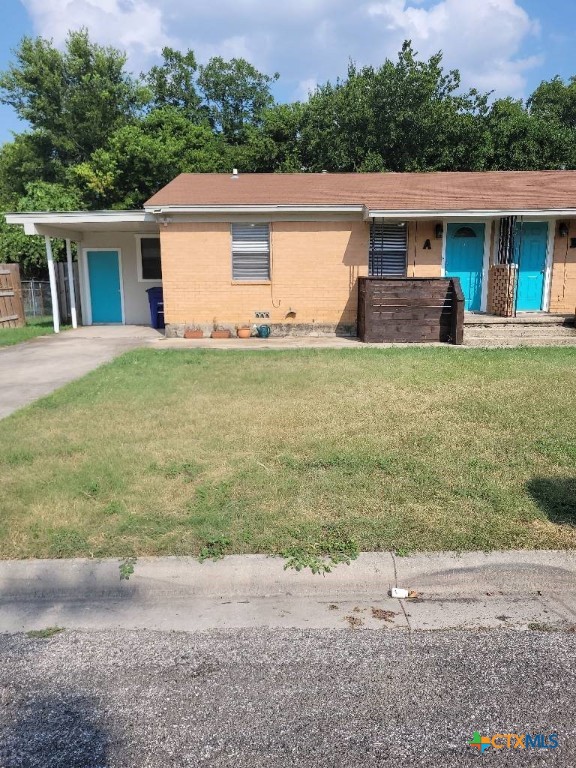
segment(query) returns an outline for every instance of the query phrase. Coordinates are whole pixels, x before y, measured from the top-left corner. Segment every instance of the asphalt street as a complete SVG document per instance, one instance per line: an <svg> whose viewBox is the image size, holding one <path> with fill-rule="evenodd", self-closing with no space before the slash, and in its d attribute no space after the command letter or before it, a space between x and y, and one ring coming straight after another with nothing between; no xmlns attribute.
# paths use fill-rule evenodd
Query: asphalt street
<svg viewBox="0 0 576 768"><path fill-rule="evenodd" d="M388 629L384 620L380 630L239 630L192 632L107 631L103 632L64 631L46 640L20 635L0 635L0 768L166 768L186 766L274 767L279 766L361 766L576 765L576 632L503 630L412 632ZM488 748L484 754L468 744L476 730L484 737L499 734L558 734L557 749Z"/></svg>

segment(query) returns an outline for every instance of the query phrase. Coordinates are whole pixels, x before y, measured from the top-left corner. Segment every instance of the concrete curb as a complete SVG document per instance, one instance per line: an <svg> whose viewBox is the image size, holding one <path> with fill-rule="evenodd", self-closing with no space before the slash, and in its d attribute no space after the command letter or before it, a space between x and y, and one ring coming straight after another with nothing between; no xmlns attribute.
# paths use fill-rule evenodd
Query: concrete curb
<svg viewBox="0 0 576 768"><path fill-rule="evenodd" d="M182 596L211 598L228 597L258 598L285 595L304 597L336 593L385 592L395 582L393 557L389 553L370 553L362 555L349 566L341 564L326 576L312 574L309 570L298 572L292 569L284 570L284 559L260 555L233 555L215 562L207 560L203 563L192 557L137 558L133 573L128 580L120 580L119 559L92 560L88 559L13 561L0 562L0 604L3 599L52 598L73 600L122 595L143 599Z"/></svg>
<svg viewBox="0 0 576 768"><path fill-rule="evenodd" d="M434 597L454 595L471 597L491 591L517 595L531 592L576 591L576 551L511 551L507 552L433 553L400 558L388 552L363 553L349 565L341 564L325 576L285 568L283 559L261 555L232 555L215 562L208 560L201 564L193 557L143 557L136 560L133 573L128 580L120 580L119 558L97 560L89 559L0 561L0 601L31 598L85 599L110 595L128 595L143 598L182 595L201 597L243 596L253 598L286 595L307 597L317 595L385 593L394 585L415 589Z"/></svg>
<svg viewBox="0 0 576 768"><path fill-rule="evenodd" d="M190 557L139 558L128 580L120 580L120 559L0 561L0 630L10 632L56 625L72 628L101 629L114 627L194 630L221 627L274 627L343 628L347 626L412 630L419 629L515 627L576 625L576 551L518 551L512 552L433 553L399 558L390 553L364 553L349 565L339 565L327 576L284 569L284 560L260 555L234 555L217 562L207 561L202 564ZM418 600L403 601L388 598L388 589L395 585L417 590ZM375 609L391 615L384 623L374 613Z"/></svg>

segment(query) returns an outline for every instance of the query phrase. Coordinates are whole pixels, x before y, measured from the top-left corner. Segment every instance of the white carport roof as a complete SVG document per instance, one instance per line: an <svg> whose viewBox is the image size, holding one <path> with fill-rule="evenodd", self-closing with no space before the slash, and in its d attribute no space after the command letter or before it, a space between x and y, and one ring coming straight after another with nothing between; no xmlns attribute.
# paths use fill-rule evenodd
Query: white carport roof
<svg viewBox="0 0 576 768"><path fill-rule="evenodd" d="M68 275L72 275L72 256L71 241L82 242L85 232L113 232L156 233L160 230L157 218L153 213L143 211L96 211L7 213L5 217L8 224L22 226L26 235L35 235L44 236L46 248L53 312L54 332L58 333L60 329L59 306L52 250L51 238L60 238L66 240ZM69 279L72 321L73 328L77 328L74 281Z"/></svg>
<svg viewBox="0 0 576 768"><path fill-rule="evenodd" d="M159 226L157 218L154 214L143 210L132 210L130 211L107 211L39 212L9 213L5 215L6 223L23 226L26 235L40 235L77 241L82 241L84 232L114 231L142 233L159 231Z"/></svg>

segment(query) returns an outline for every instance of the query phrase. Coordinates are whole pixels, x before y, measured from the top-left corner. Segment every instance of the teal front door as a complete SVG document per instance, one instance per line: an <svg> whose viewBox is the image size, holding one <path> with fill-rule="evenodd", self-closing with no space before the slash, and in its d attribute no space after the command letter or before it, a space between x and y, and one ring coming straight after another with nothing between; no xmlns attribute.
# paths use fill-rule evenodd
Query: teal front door
<svg viewBox="0 0 576 768"><path fill-rule="evenodd" d="M92 319L92 323L123 323L120 274L119 255L118 250L87 250L87 262Z"/></svg>
<svg viewBox="0 0 576 768"><path fill-rule="evenodd" d="M485 225L481 223L473 224L448 224L447 231L445 265L445 276L450 277L459 277L465 300L465 309L469 311L477 311L481 309L483 272Z"/></svg>
<svg viewBox="0 0 576 768"><path fill-rule="evenodd" d="M542 311L546 267L548 236L548 222L525 222L521 224L517 224L515 236L515 261L518 267L517 303L516 307L517 311Z"/></svg>

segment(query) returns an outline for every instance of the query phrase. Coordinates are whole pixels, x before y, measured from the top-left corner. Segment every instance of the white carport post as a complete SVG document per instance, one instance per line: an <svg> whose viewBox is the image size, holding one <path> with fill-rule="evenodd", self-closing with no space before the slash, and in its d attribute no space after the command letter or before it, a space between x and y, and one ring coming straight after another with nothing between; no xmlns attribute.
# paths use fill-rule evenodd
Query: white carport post
<svg viewBox="0 0 576 768"><path fill-rule="evenodd" d="M60 320L56 278L51 241L50 237L45 235L46 253L48 264L50 287L52 303L53 322L54 332L59 334L60 328Z"/></svg>
<svg viewBox="0 0 576 768"><path fill-rule="evenodd" d="M77 329L77 317L76 302L73 267L72 255L71 240L67 238L66 241L66 249L67 263L69 287L70 299L71 320L73 329Z"/></svg>

